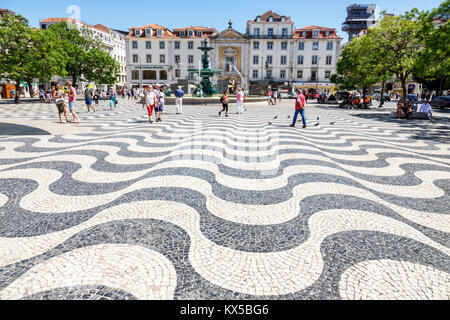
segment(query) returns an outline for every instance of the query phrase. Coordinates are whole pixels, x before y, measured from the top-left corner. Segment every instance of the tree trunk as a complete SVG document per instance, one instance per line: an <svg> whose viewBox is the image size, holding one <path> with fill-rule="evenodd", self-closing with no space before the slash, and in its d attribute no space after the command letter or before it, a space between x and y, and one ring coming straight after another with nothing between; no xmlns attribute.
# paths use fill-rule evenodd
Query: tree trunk
<svg viewBox="0 0 450 320"><path fill-rule="evenodd" d="M15 104L18 104L20 101L20 80L16 80L15 100Z"/></svg>
<svg viewBox="0 0 450 320"><path fill-rule="evenodd" d="M384 100L384 96L385 84L385 80L383 80L382 85L382 87L380 99L380 107L382 107L383 106L385 101Z"/></svg>
<svg viewBox="0 0 450 320"><path fill-rule="evenodd" d="M31 81L27 81L28 88L30 96L30 98L33 98L33 95L34 91L32 87Z"/></svg>
<svg viewBox="0 0 450 320"><path fill-rule="evenodd" d="M408 94L406 84L407 76L403 76L401 77L401 81L403 96L403 101L406 101L407 95Z"/></svg>
<svg viewBox="0 0 450 320"><path fill-rule="evenodd" d="M77 88L77 77L73 75L72 76L72 86L75 88Z"/></svg>

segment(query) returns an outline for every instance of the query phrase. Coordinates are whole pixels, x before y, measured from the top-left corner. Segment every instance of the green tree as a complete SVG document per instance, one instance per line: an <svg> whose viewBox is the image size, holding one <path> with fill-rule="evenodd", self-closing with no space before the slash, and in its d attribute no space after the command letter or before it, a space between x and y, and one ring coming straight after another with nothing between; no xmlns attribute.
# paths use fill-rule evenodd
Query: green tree
<svg viewBox="0 0 450 320"><path fill-rule="evenodd" d="M119 72L119 66L112 57L105 52L105 48L103 44L99 39L95 39L91 31L85 27L79 29L66 22L62 22L51 26L48 30L56 34L61 41L68 56L68 60L66 66L66 72L72 79L73 85L76 86L79 81L90 81L105 84L113 84L117 81L117 77Z"/></svg>
<svg viewBox="0 0 450 320"><path fill-rule="evenodd" d="M419 20L421 27L418 34L423 44L423 48L418 54L414 67L413 74L418 81L434 89L441 89L450 87L450 46L449 42L450 36L450 26L449 22L450 10L450 0L446 0L437 8L430 11L420 13L416 11L409 13L412 19Z"/></svg>
<svg viewBox="0 0 450 320"><path fill-rule="evenodd" d="M378 56L374 52L376 45L376 40L368 35L365 35L360 38L355 38L349 43L347 45L341 53L340 58L337 63L337 74L333 74L330 80L341 88L351 90L356 89L360 89L365 97L367 89L374 84L382 80L388 73L380 67Z"/></svg>
<svg viewBox="0 0 450 320"><path fill-rule="evenodd" d="M24 81L30 84L36 79L40 79L43 81L49 80L54 74L65 74L64 68L67 56L59 45L57 38L40 30L33 29L28 25L28 21L20 15L15 16L10 15L3 18L0 24L0 77L12 80L16 85L16 93L15 102L19 104L20 98L20 82Z"/></svg>
<svg viewBox="0 0 450 320"><path fill-rule="evenodd" d="M403 98L406 99L407 93L407 82L411 75L419 53L423 46L422 42L419 35L420 27L420 22L407 15L402 16L385 16L375 27L370 29L369 37L377 44L374 53L377 57L376 62L385 70L387 74L393 74L401 83L403 94ZM370 66L377 68L375 65Z"/></svg>

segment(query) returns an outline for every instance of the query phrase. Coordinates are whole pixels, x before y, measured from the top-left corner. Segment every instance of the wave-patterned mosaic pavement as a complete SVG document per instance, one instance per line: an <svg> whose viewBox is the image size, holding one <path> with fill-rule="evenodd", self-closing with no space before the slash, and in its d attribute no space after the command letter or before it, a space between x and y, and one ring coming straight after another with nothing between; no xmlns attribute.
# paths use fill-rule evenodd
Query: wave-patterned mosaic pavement
<svg viewBox="0 0 450 320"><path fill-rule="evenodd" d="M170 106L163 123L148 125L141 106L123 100L115 113L102 106L96 113L80 112L80 125L57 125L55 106L29 103L20 106L0 104L0 299L399 299L450 299L450 243L449 238L450 154L448 116L444 114L435 122L410 123L390 119L387 113L371 111L345 111L315 106L307 111L312 124L307 130L287 128L292 111L291 100L278 106L252 105L244 116L232 115L228 118L219 118L215 107L185 107L185 116L180 118Z"/></svg>

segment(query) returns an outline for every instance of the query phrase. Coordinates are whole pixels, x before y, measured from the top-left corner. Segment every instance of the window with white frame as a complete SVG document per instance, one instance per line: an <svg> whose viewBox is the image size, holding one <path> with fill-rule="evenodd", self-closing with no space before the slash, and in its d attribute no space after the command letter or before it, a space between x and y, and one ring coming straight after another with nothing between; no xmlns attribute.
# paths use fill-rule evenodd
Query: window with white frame
<svg viewBox="0 0 450 320"><path fill-rule="evenodd" d="M269 28L268 31L268 37L273 37L274 30L272 29L274 28Z"/></svg>
<svg viewBox="0 0 450 320"><path fill-rule="evenodd" d="M313 32L313 36L314 38L318 38L319 36L319 31L318 30L314 30Z"/></svg>
<svg viewBox="0 0 450 320"><path fill-rule="evenodd" d="M267 56L267 61L270 66L273 62L273 56Z"/></svg>
<svg viewBox="0 0 450 320"><path fill-rule="evenodd" d="M138 63L139 62L139 58L138 55L133 55L133 63Z"/></svg>
<svg viewBox="0 0 450 320"><path fill-rule="evenodd" d="M188 62L189 64L193 64L194 62L194 56L192 55L188 55Z"/></svg>
<svg viewBox="0 0 450 320"><path fill-rule="evenodd" d="M288 29L287 28L283 28L282 31L282 35L284 38L288 36Z"/></svg>
<svg viewBox="0 0 450 320"><path fill-rule="evenodd" d="M157 35L160 36L164 35L163 34L163 29L162 31L161 29L157 31Z"/></svg>
<svg viewBox="0 0 450 320"><path fill-rule="evenodd" d="M194 33L194 31L190 30L189 32L188 30L188 35L189 37L193 37Z"/></svg>
<svg viewBox="0 0 450 320"><path fill-rule="evenodd" d="M319 42L313 42L313 48L311 49L315 50L319 50Z"/></svg>
<svg viewBox="0 0 450 320"><path fill-rule="evenodd" d="M303 71L302 70L298 70L297 73L297 79L302 79L303 77Z"/></svg>
<svg viewBox="0 0 450 320"><path fill-rule="evenodd" d="M202 32L197 32L197 37L202 37Z"/></svg>
<svg viewBox="0 0 450 320"><path fill-rule="evenodd" d="M272 70L267 70L266 74L268 79L271 79L272 77Z"/></svg>
<svg viewBox="0 0 450 320"><path fill-rule="evenodd" d="M287 50L288 44L287 42L282 42L281 45L281 50Z"/></svg>
<svg viewBox="0 0 450 320"><path fill-rule="evenodd" d="M280 79L285 79L286 77L286 70L280 70Z"/></svg>
<svg viewBox="0 0 450 320"><path fill-rule="evenodd" d="M152 55L147 55L146 58L147 63L152 63Z"/></svg>
<svg viewBox="0 0 450 320"><path fill-rule="evenodd" d="M185 36L185 32L183 31L181 31L180 34L181 37L184 37Z"/></svg>
<svg viewBox="0 0 450 320"><path fill-rule="evenodd" d="M132 70L131 76L132 74L132 80L139 80L140 78L140 74L139 70Z"/></svg>
<svg viewBox="0 0 450 320"><path fill-rule="evenodd" d="M189 41L188 44L188 49L192 50L194 47L194 42L193 41Z"/></svg>
<svg viewBox="0 0 450 320"><path fill-rule="evenodd" d="M146 29L145 33L146 31L146 35L147 37L151 36L151 29Z"/></svg>
<svg viewBox="0 0 450 320"><path fill-rule="evenodd" d="M135 34L137 37L141 36L141 30L137 30L136 29Z"/></svg>
<svg viewBox="0 0 450 320"><path fill-rule="evenodd" d="M180 60L180 55L175 55L175 63L178 63L176 64L180 63L181 59Z"/></svg>
<svg viewBox="0 0 450 320"><path fill-rule="evenodd" d="M327 65L331 65L332 63L332 56L327 56L326 59L326 63Z"/></svg>
<svg viewBox="0 0 450 320"><path fill-rule="evenodd" d="M287 63L287 56L281 56L281 63L280 61L281 65L286 65Z"/></svg>
<svg viewBox="0 0 450 320"><path fill-rule="evenodd" d="M254 28L253 32L254 30L254 35L255 37L259 37L260 35L260 28Z"/></svg>
<svg viewBox="0 0 450 320"><path fill-rule="evenodd" d="M325 71L325 79L329 79L331 75L331 71Z"/></svg>
<svg viewBox="0 0 450 320"><path fill-rule="evenodd" d="M299 65L303 65L304 63L304 57L305 56L302 55L298 56L298 62L297 60L298 64Z"/></svg>
<svg viewBox="0 0 450 320"><path fill-rule="evenodd" d="M132 44L132 48L134 49L138 49L138 42L137 41L133 41Z"/></svg>
<svg viewBox="0 0 450 320"><path fill-rule="evenodd" d="M253 56L253 64L257 65L258 63L259 65L259 56Z"/></svg>
<svg viewBox="0 0 450 320"><path fill-rule="evenodd" d="M312 63L313 65L317 65L318 63L318 56L312 56Z"/></svg>
<svg viewBox="0 0 450 320"><path fill-rule="evenodd" d="M180 49L180 41L175 41L175 49L178 49L176 50Z"/></svg>
<svg viewBox="0 0 450 320"><path fill-rule="evenodd" d="M166 59L165 60L165 55L160 55L160 63L163 64L165 63Z"/></svg>
<svg viewBox="0 0 450 320"><path fill-rule="evenodd" d="M301 51L305 50L304 49L304 42L299 42L298 50Z"/></svg>
<svg viewBox="0 0 450 320"><path fill-rule="evenodd" d="M146 49L151 49L151 41L146 41Z"/></svg>
<svg viewBox="0 0 450 320"><path fill-rule="evenodd" d="M181 73L179 69L176 69L175 72L175 76L176 78L180 78L181 77Z"/></svg>
<svg viewBox="0 0 450 320"><path fill-rule="evenodd" d="M332 43L331 41L327 43L327 50L333 50L333 41Z"/></svg>
<svg viewBox="0 0 450 320"><path fill-rule="evenodd" d="M256 79L258 78L259 74L258 70L253 70L253 78Z"/></svg>
<svg viewBox="0 0 450 320"><path fill-rule="evenodd" d="M273 50L273 42L268 42L267 45L267 49L269 50Z"/></svg>
<svg viewBox="0 0 450 320"><path fill-rule="evenodd" d="M253 44L254 50L259 50L260 44L259 42L254 42Z"/></svg>
<svg viewBox="0 0 450 320"><path fill-rule="evenodd" d="M165 42L164 41L160 41L160 49L165 49Z"/></svg>

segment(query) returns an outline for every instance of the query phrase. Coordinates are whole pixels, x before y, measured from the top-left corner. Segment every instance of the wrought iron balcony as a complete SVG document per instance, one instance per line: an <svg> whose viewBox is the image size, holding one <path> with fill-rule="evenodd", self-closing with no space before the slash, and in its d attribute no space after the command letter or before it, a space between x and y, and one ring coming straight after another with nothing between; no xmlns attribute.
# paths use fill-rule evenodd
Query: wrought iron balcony
<svg viewBox="0 0 450 320"><path fill-rule="evenodd" d="M249 35L247 36L251 39L289 39L293 36L291 35Z"/></svg>

